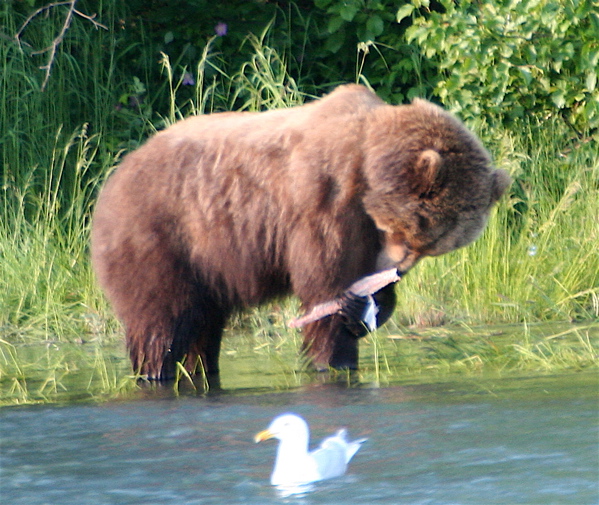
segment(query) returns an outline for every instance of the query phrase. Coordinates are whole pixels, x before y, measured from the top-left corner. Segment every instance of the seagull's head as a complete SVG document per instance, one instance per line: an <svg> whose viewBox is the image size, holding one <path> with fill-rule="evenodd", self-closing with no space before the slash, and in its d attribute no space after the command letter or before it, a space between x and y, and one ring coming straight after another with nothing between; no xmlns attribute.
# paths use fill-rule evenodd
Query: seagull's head
<svg viewBox="0 0 599 505"><path fill-rule="evenodd" d="M256 434L254 439L256 443L270 439L275 438L281 441L304 440L307 442L309 435L309 429L307 424L300 416L293 414L284 414L275 418L271 423L267 429Z"/></svg>

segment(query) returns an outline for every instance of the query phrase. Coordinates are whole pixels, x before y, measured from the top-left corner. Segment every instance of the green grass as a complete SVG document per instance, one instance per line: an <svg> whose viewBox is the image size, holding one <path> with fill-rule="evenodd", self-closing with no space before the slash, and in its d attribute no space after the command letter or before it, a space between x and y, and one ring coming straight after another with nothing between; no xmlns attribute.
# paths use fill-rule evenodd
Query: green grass
<svg viewBox="0 0 599 505"><path fill-rule="evenodd" d="M108 346L104 342L72 343L56 341L47 341L35 344L12 344L5 340L0 340L0 405L13 405L81 401L100 401L122 397L137 390L136 382L129 369L129 364L124 358L124 352L120 347Z"/></svg>
<svg viewBox="0 0 599 505"><path fill-rule="evenodd" d="M588 372L596 376L598 371L599 343L599 323L574 324L555 322L547 323L494 325L474 327L402 328L392 323L361 341L361 367L355 375L342 372L317 373L309 371L298 356L301 335L287 330L281 320L292 313L278 311L267 317L264 312L259 315L252 313L245 316L228 330L221 356L221 382L224 390L239 394L293 389L325 382L376 387L391 385L455 381L477 378L509 378ZM163 395L204 394L208 389L204 378L191 379L182 368L177 382L161 385L140 384L132 374L122 343L109 343L99 338L85 343L50 341L34 343L11 343L0 339L0 406L75 401L96 402L119 398L143 398L148 391Z"/></svg>
<svg viewBox="0 0 599 505"><path fill-rule="evenodd" d="M219 70L218 57L208 44L194 69L180 68L165 58L162 63L169 108L159 114L150 103L137 108L123 106L132 97L139 98L145 93L142 82L119 74L116 63L127 56L129 48L116 48L100 33L81 30L69 41L71 51L89 53L86 57L65 58L56 65L46 92L39 91L42 76L27 53L22 53L9 41L0 38L0 51L4 67L0 77L1 200L0 205L0 404L108 398L137 391L122 343L122 329L96 285L89 261L89 230L91 210L99 188L120 157L151 132L186 115L225 108L257 110L302 104L305 96L286 70L285 61L260 38L249 37L255 55L232 77ZM483 236L471 246L442 257L423 261L398 284L399 305L393 321L363 342L361 380L378 384L455 374L551 372L596 369L599 316L599 151L596 143L573 138L566 126L556 121L537 123L532 120L509 128L476 128L500 166L508 169L515 180L509 195L500 201ZM252 311L231 321L223 353L223 379L236 387L294 387L316 379L302 368L298 355L302 334L287 329L285 323L298 313L294 300ZM191 88L183 86L182 74L192 72L196 84ZM40 31L38 46L49 36Z"/></svg>
<svg viewBox="0 0 599 505"><path fill-rule="evenodd" d="M97 178L88 176L89 167L97 152L97 137L88 138L84 128L70 138L65 146L55 146L48 170L44 172L47 176L40 184L42 190L37 190L33 180L34 174L24 178L20 184L7 172L2 183L2 222L0 226L0 291L0 326L4 333L24 341L88 339L99 331L97 322L98 306L104 304L95 286L88 259L89 219L93 195L99 182Z"/></svg>

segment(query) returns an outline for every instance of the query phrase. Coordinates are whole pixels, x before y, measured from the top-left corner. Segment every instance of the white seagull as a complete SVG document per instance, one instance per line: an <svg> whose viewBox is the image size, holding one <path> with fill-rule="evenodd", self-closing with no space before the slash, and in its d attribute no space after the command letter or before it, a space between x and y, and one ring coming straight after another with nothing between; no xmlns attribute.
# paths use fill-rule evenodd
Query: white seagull
<svg viewBox="0 0 599 505"><path fill-rule="evenodd" d="M270 481L273 486L282 487L290 487L303 486L313 482L343 475L346 471L348 463L366 439L361 439L350 442L346 440L346 429L341 429L333 436L324 439L318 449L308 452L309 438L309 427L305 420L294 414L284 414L275 418L266 430L262 431L255 436L255 443L273 438L279 439L279 443L273 472Z"/></svg>

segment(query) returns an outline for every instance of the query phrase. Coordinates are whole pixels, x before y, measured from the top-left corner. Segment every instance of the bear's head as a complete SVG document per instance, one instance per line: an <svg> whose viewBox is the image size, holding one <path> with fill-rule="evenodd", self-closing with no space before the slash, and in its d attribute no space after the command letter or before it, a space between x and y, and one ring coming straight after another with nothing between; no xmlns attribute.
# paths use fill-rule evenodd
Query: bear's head
<svg viewBox="0 0 599 505"><path fill-rule="evenodd" d="M418 98L411 105L378 107L372 114L372 120L366 125L364 172L366 187L363 200L365 209L384 236L384 250L379 259L378 268L396 267L402 272L406 272L422 257L440 255L468 244L478 237L484 228L493 204L500 198L511 182L507 171L493 169L490 156L477 138L457 119L439 107Z"/></svg>

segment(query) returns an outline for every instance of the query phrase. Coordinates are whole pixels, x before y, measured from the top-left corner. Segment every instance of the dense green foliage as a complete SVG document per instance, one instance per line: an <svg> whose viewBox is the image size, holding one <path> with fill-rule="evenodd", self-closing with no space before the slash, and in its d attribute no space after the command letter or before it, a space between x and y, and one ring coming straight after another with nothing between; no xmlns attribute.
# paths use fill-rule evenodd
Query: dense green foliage
<svg viewBox="0 0 599 505"><path fill-rule="evenodd" d="M94 26L90 20L75 14L56 51L48 81L42 92L48 51L64 24L67 5L60 5L33 19L19 32L32 9L31 2L3 2L0 7L0 386L21 392L29 367L25 345L38 342L104 342L122 333L93 279L88 259L89 219L98 189L120 157L156 130L186 115L228 109L260 110L296 105L344 80L368 82L380 95L396 103L416 95L435 97L467 119L494 155L497 165L508 169L515 180L509 195L501 201L483 237L471 246L441 258L425 260L398 285L400 305L390 331L404 331L406 326L548 321L599 321L599 150L597 146L597 1L567 2L567 10L554 12L558 0L483 3L482 7L468 1L434 4L352 0L319 0L293 3L176 1L170 2L79 1L76 7L106 27ZM295 314L293 306L260 310L232 323L230 332L262 333L276 312L278 338L297 339L282 324ZM57 374L43 388L56 388L61 375L74 367L56 355L39 358ZM85 359L106 370L106 362L93 354ZM115 371L103 383L123 386ZM592 361L593 347L589 342L584 363ZM509 29L512 37L497 37L498 30ZM260 338L272 346L270 332ZM530 345L533 355L543 352Z"/></svg>
<svg viewBox="0 0 599 505"><path fill-rule="evenodd" d="M539 117L562 115L580 131L599 127L599 2L594 0L518 0L491 2L441 0L442 12L428 11L428 0L414 0L399 11L398 18L413 13L413 24L407 31L407 41L417 43L428 60L432 60L439 73L434 92L444 103L466 118L485 117L503 121L535 114Z"/></svg>
<svg viewBox="0 0 599 505"><path fill-rule="evenodd" d="M597 82L599 63L599 2L595 0L497 0L481 3L471 0L299 0L295 2L248 0L213 2L206 0L145 1L79 0L76 7L83 13L95 16L108 30L95 27L85 19L75 16L57 55L55 66L69 66L76 60L91 72L77 74L73 66L69 77L84 90L102 85L112 100L103 100L96 90L93 99L81 104L83 96L64 94L74 101L68 113L77 121L68 125L71 129L95 115L105 116L105 110L89 111L95 102L102 108L118 106L118 114L113 114L115 143L147 134L139 124L139 114L156 125L157 114L164 114L170 99L160 68L161 52L167 55L183 85L182 94L192 95L192 80L186 78L204 54L206 45L210 41L211 60L218 64L204 67L204 76L208 81L236 75L251 57L254 49L247 36L252 35L275 50L302 92L315 95L341 82L362 81L370 84L382 98L397 103L416 96L431 96L465 117L504 122L534 114L541 118L561 116L582 136L599 127L599 89ZM38 50L48 47L62 25L67 5L53 8L33 20L21 34L21 49L28 57L25 80L39 85L45 74L34 67L45 65L49 53ZM3 44L13 36L33 7L46 4L43 0L26 2L7 1L2 8ZM217 109L239 109L246 97L228 103L217 99L210 104ZM55 76L54 85L64 88L65 83Z"/></svg>

